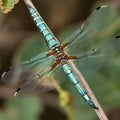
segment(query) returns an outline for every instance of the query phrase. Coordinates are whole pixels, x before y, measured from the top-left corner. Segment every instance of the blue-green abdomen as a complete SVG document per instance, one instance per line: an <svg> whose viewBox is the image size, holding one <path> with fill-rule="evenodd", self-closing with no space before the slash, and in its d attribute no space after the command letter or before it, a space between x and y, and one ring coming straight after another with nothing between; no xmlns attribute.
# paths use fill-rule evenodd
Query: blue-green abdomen
<svg viewBox="0 0 120 120"><path fill-rule="evenodd" d="M51 48L56 45L60 43L55 39L55 38L47 26L43 20L37 12L38 11L34 11L36 10L31 7L27 7L29 8L29 11L36 25L40 31L40 33L41 31L44 36L48 44L49 48Z"/></svg>
<svg viewBox="0 0 120 120"><path fill-rule="evenodd" d="M64 71L68 76L70 80L74 85L76 87L80 94L84 99L91 107L96 108L94 104L91 100L87 93L84 89L80 84L77 78L73 72L72 71L69 65L68 64L64 64L62 67Z"/></svg>
<svg viewBox="0 0 120 120"><path fill-rule="evenodd" d="M83 89L81 85L80 85L78 80L75 75L72 71L68 64L66 64L62 66L64 71L68 76L71 81L80 93L81 97L82 96L87 93L83 90Z"/></svg>

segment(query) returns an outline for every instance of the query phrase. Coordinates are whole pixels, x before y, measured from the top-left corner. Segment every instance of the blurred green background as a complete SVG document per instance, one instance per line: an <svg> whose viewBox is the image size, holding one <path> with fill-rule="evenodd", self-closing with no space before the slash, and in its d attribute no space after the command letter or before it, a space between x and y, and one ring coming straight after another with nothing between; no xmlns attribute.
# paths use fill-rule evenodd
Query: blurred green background
<svg viewBox="0 0 120 120"><path fill-rule="evenodd" d="M102 5L108 5L111 9L107 20L105 20L106 24L104 28L100 32L99 36L101 39L120 34L120 0L89 0L91 1L85 0L33 0L34 4L46 22L53 32L60 40L64 40L67 36L71 34L71 31L81 24L97 6ZM27 59L47 49L48 49L44 40L40 36L38 31L31 18L23 1L21 0L9 14L3 14L0 10L0 76L6 68L25 59ZM64 108L61 104L62 100L58 97L59 95L55 89L49 92L39 96L26 97L20 98L13 98L14 90L20 85L13 85L5 84L1 82L0 85L0 120L69 120L68 110ZM110 120L120 120L120 55L116 56L111 60L106 65L96 72L90 76L85 76L87 81L94 92L98 100L102 106L109 119ZM87 104L83 101L81 97L78 97L78 92L69 83L61 86L70 93L70 98L65 97L65 100L68 99L71 113L73 116L74 120L98 120L97 116L91 108L89 108Z"/></svg>

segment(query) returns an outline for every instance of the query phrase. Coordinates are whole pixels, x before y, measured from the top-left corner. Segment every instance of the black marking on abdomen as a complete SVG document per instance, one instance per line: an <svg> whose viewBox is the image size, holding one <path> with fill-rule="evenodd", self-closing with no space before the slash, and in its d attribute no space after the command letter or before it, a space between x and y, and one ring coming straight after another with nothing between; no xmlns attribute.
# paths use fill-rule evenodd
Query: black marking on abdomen
<svg viewBox="0 0 120 120"><path fill-rule="evenodd" d="M75 87L78 83L79 85L79 81L77 79L77 83L74 84Z"/></svg>

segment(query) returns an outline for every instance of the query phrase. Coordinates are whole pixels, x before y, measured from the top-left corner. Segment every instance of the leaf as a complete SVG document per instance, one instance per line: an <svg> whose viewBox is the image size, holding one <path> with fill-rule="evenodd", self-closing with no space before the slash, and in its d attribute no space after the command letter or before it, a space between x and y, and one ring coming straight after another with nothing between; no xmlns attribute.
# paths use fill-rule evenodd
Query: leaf
<svg viewBox="0 0 120 120"><path fill-rule="evenodd" d="M40 112L41 114L42 110L42 107L38 99L37 99L33 97L28 97L23 98L16 98L10 99L7 103L7 107L6 105L5 110L4 112L0 112L0 120L27 120L25 119L30 120L36 120L36 119Z"/></svg>
<svg viewBox="0 0 120 120"><path fill-rule="evenodd" d="M0 8L2 9L3 13L8 13L9 12L14 8L15 4L16 4L20 1L18 0L0 0Z"/></svg>

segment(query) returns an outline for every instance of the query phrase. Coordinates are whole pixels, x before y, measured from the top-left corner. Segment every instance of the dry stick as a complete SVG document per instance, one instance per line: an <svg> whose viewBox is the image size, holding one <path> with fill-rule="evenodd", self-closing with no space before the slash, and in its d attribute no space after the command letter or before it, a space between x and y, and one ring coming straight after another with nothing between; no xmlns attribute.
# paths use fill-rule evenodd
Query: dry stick
<svg viewBox="0 0 120 120"><path fill-rule="evenodd" d="M72 69L74 73L80 82L84 87L87 91L88 94L93 102L94 102L95 106L99 108L98 110L96 109L94 109L100 120L108 120L108 119L102 108L96 98L94 94L90 88L88 84L80 72L76 67L74 63L72 61L68 61L68 63Z"/></svg>
<svg viewBox="0 0 120 120"><path fill-rule="evenodd" d="M74 63L70 61L68 61L68 63L72 69L74 73L80 82L84 87L87 91L89 95L91 98L91 99L94 103L99 109L97 110L98 109L94 109L100 120L108 120L108 119L100 105L97 100L92 91L88 85L86 81L80 72L76 67ZM35 8L31 1L32 0L23 0L26 4L30 4L31 5Z"/></svg>

